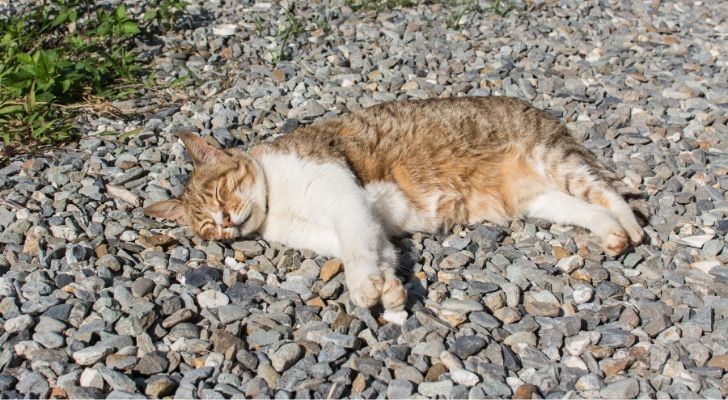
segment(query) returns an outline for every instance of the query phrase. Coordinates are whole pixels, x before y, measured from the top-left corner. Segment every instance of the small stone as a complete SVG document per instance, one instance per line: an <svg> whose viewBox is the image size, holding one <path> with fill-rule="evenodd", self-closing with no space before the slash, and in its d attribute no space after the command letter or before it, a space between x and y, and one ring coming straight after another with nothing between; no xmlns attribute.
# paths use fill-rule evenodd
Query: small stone
<svg viewBox="0 0 728 400"><path fill-rule="evenodd" d="M584 259L579 255L572 255L561 259L557 262L556 267L561 270L568 274L579 268L581 268L584 264Z"/></svg>
<svg viewBox="0 0 728 400"><path fill-rule="evenodd" d="M398 310L400 311L388 309L384 311L382 316L385 321L390 322L399 326L404 325L408 317L407 311L402 310Z"/></svg>
<svg viewBox="0 0 728 400"><path fill-rule="evenodd" d="M161 324L163 328L167 329L171 328L180 323L184 322L188 320L194 316L194 312L189 309L181 309L176 311L171 315L164 320L163 320Z"/></svg>
<svg viewBox="0 0 728 400"><path fill-rule="evenodd" d="M454 348L454 352L459 358L464 359L472 355L477 353L485 347L487 343L486 340L478 336L460 336L455 341Z"/></svg>
<svg viewBox="0 0 728 400"><path fill-rule="evenodd" d="M99 367L99 371L105 380L109 385L112 389L125 392L134 393L136 390L136 385L133 380L128 377L122 373L115 371L113 371L106 367Z"/></svg>
<svg viewBox="0 0 728 400"><path fill-rule="evenodd" d="M401 379L395 379L390 381L386 393L388 398L393 399L404 399L410 397L413 391L414 387L410 381Z"/></svg>
<svg viewBox="0 0 728 400"><path fill-rule="evenodd" d="M575 384L575 388L580 391L586 391L599 390L603 388L604 384L602 380L596 375L592 374L588 374L579 378Z"/></svg>
<svg viewBox="0 0 728 400"><path fill-rule="evenodd" d="M303 355L303 349L298 344L292 343L287 343L280 347L270 356L271 364L276 371L281 372L287 369L297 361Z"/></svg>
<svg viewBox="0 0 728 400"><path fill-rule="evenodd" d="M149 279L145 278L140 278L135 280L131 287L132 294L136 297L142 297L151 292L155 285L153 281Z"/></svg>
<svg viewBox="0 0 728 400"><path fill-rule="evenodd" d="M93 345L95 346L90 346L77 351L72 354L72 358L80 365L92 365L102 359L109 354L113 352L113 348L111 347L100 345Z"/></svg>
<svg viewBox="0 0 728 400"><path fill-rule="evenodd" d="M423 382L418 385L418 391L421 395L432 398L436 396L447 396L451 391L454 383L450 380L442 380L435 382Z"/></svg>
<svg viewBox="0 0 728 400"><path fill-rule="evenodd" d="M459 253L454 253L447 256L439 263L439 268L447 270L458 269L462 268L466 264L470 261L470 257L464 253L458 252Z"/></svg>
<svg viewBox="0 0 728 400"><path fill-rule="evenodd" d="M323 115L327 111L318 101L311 99L307 100L300 105L294 108L289 111L287 117L291 118L300 119L298 120L313 118Z"/></svg>
<svg viewBox="0 0 728 400"><path fill-rule="evenodd" d="M451 371L450 375L452 380L456 383L464 385L469 387L477 384L480 382L480 378L474 373L461 368Z"/></svg>
<svg viewBox="0 0 728 400"><path fill-rule="evenodd" d="M592 299L594 291L592 287L588 285L584 284L576 284L574 288L573 294L574 302L577 304L583 304L588 302Z"/></svg>
<svg viewBox="0 0 728 400"><path fill-rule="evenodd" d="M530 400L534 394L538 394L539 392L538 387L532 384L522 384L515 389L514 395L514 399L526 399Z"/></svg>
<svg viewBox="0 0 728 400"><path fill-rule="evenodd" d="M439 380L440 376L448 371L447 367L444 364L438 363L433 365L429 368L425 377L425 382L434 382Z"/></svg>
<svg viewBox="0 0 728 400"><path fill-rule="evenodd" d="M321 269L319 277L325 282L327 282L341 272L343 265L340 259L331 259L326 262Z"/></svg>
<svg viewBox="0 0 728 400"><path fill-rule="evenodd" d="M493 313L493 316L501 321L506 325L514 323L520 320L522 316L519 311L513 308L509 307L505 307L498 310Z"/></svg>
<svg viewBox="0 0 728 400"><path fill-rule="evenodd" d="M537 343L537 339L535 334L531 332L522 331L520 332L516 332L507 337L503 342L505 344L512 347L519 344L528 344L535 347Z"/></svg>
<svg viewBox="0 0 728 400"><path fill-rule="evenodd" d="M144 355L139 361L137 365L134 369L137 372L142 375L149 376L162 372L166 372L169 365L169 362L166 356L160 352L151 352Z"/></svg>
<svg viewBox="0 0 728 400"><path fill-rule="evenodd" d="M600 391L601 397L607 399L633 399L637 397L639 393L639 382L634 378L624 378L612 382L602 389Z"/></svg>
<svg viewBox="0 0 728 400"><path fill-rule="evenodd" d="M228 304L230 300L229 300L228 296L221 292L216 290L206 290L197 295L197 300L200 307L205 308L215 308L223 306Z"/></svg>
<svg viewBox="0 0 728 400"><path fill-rule="evenodd" d="M96 369L92 368L86 368L81 374L79 382L82 387L91 387L100 389L104 389L104 381L102 376Z"/></svg>
<svg viewBox="0 0 728 400"><path fill-rule="evenodd" d="M720 368L724 370L724 371L728 371L728 355L724 354L720 355L715 355L707 362L706 366L709 367L716 368Z"/></svg>
<svg viewBox="0 0 728 400"><path fill-rule="evenodd" d="M50 386L47 379L42 374L35 372L31 372L20 376L15 388L18 392L26 394L26 398L46 398L50 392Z"/></svg>
<svg viewBox="0 0 728 400"><path fill-rule="evenodd" d="M174 380L167 376L163 375L157 375L150 378L146 380L144 393L148 396L155 398L161 398L172 394L177 385Z"/></svg>
<svg viewBox="0 0 728 400"><path fill-rule="evenodd" d="M233 24L220 24L212 27L212 31L215 36L219 36L224 37L231 36L235 34L237 30L237 26Z"/></svg>
<svg viewBox="0 0 728 400"><path fill-rule="evenodd" d="M475 300L467 299L463 300L457 299L449 298L444 300L441 305L444 309L460 313L468 313L476 311L480 311L484 309L483 305L479 302Z"/></svg>
<svg viewBox="0 0 728 400"><path fill-rule="evenodd" d="M12 334L20 332L25 330L29 328L33 323L33 318L28 315L21 315L6 320L4 324L4 329L7 333Z"/></svg>
<svg viewBox="0 0 728 400"><path fill-rule="evenodd" d="M687 245L696 248L702 248L704 244L712 239L716 235L710 234L705 234L703 235L696 235L682 238L678 238L674 241L680 244Z"/></svg>
<svg viewBox="0 0 728 400"><path fill-rule="evenodd" d="M217 308L218 316L220 322L226 325L232 322L237 321L243 320L249 313L246 308L240 305L236 304L227 304L229 305L224 305Z"/></svg>
<svg viewBox="0 0 728 400"><path fill-rule="evenodd" d="M544 290L536 293L530 292L525 295L525 307L527 312L532 315L539 316L555 317L558 316L561 310L561 305L554 295L548 291Z"/></svg>

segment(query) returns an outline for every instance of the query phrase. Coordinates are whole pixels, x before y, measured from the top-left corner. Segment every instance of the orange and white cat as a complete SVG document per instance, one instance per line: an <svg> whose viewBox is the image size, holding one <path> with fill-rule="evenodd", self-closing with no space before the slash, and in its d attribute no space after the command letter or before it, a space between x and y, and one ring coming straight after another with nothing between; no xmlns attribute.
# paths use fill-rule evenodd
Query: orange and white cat
<svg viewBox="0 0 728 400"><path fill-rule="evenodd" d="M234 238L259 232L264 239L342 259L351 302L366 308L381 302L386 309L403 307L407 294L395 272L399 257L389 238L418 231L429 232L458 223L471 224L489 221L502 224L524 215L584 227L601 237L605 252L613 256L622 253L629 243L640 243L644 234L630 207L612 186L612 175L593 155L575 141L559 121L517 99L503 97L463 98L395 102L378 105L346 116L316 122L273 141L253 147L248 154L239 148L220 150L201 137L191 134L179 135L195 163L188 187L181 198L159 202L145 208L145 214L189 225L201 237L209 240Z"/></svg>

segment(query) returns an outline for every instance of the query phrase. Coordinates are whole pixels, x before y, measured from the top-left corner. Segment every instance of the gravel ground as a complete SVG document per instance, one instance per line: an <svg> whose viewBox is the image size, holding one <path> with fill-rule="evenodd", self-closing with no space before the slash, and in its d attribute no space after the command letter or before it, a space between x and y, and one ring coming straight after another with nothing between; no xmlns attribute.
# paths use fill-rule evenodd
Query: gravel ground
<svg viewBox="0 0 728 400"><path fill-rule="evenodd" d="M291 15L302 24L280 47L291 19L278 4L209 0L192 2L189 19L156 43L139 44L167 89L140 100L114 103L120 110L136 116L116 119L87 117L87 138L64 148L11 161L0 170L0 397L242 397L422 397L477 398L490 397L719 398L728 396L728 251L726 247L728 173L728 7L725 2L535 1L515 6L505 18L486 11L463 14L461 29L453 28L461 9L432 5L393 9L353 11L342 3L299 4ZM528 219L506 226L460 226L440 235L418 235L398 241L410 295L405 315L351 307L338 262L255 239L227 243L199 241L182 228L145 218L141 206L180 194L192 166L174 134L185 129L213 136L224 146L244 146L287 133L301 124L389 100L467 95L514 95L558 114L584 143L644 195L636 205L647 215L647 242L615 260L604 257L596 239L582 230Z"/></svg>

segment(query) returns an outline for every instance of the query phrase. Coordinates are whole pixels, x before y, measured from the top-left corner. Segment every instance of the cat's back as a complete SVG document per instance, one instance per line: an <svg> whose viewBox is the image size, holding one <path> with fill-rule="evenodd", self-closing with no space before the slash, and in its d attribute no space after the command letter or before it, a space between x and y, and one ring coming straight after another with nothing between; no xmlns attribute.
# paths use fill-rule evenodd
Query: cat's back
<svg viewBox="0 0 728 400"><path fill-rule="evenodd" d="M491 153L496 154L506 147L517 147L526 149L543 142L557 143L559 140L550 140L549 135L562 140L564 129L558 120L520 100L508 97L461 97L454 98L400 101L379 104L353 113L318 121L277 139L268 146L276 151L296 154L305 159L324 162L333 162L354 170L364 181L388 179L397 168L411 170L419 166L428 165L435 167L452 164L451 160L485 160Z"/></svg>

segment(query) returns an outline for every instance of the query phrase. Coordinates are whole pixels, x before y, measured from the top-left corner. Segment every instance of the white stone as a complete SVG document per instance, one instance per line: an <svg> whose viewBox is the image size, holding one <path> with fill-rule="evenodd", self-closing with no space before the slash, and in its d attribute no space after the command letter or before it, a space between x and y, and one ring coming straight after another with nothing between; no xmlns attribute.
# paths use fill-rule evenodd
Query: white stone
<svg viewBox="0 0 728 400"><path fill-rule="evenodd" d="M582 304L587 302L592 299L593 294L593 290L590 286L583 284L579 284L574 288L573 297L576 304Z"/></svg>
<svg viewBox="0 0 728 400"><path fill-rule="evenodd" d="M477 384L480 382L480 378L474 373L461 368L460 369L456 369L450 373L452 380L455 382L469 387Z"/></svg>
<svg viewBox="0 0 728 400"><path fill-rule="evenodd" d="M721 265L720 261L716 260L705 260L703 261L697 261L690 264L690 268L698 269L706 273L710 273L711 270L715 267L720 267Z"/></svg>
<svg viewBox="0 0 728 400"><path fill-rule="evenodd" d="M557 262L556 267L560 269L566 273L570 273L584 265L584 259L580 255L576 254L561 259Z"/></svg>
<svg viewBox="0 0 728 400"><path fill-rule="evenodd" d="M41 348L40 344L34 341L30 340L25 340L19 342L15 344L14 349L15 353L20 356L28 359L32 352Z"/></svg>
<svg viewBox="0 0 728 400"><path fill-rule="evenodd" d="M225 37L233 35L237 30L237 26L233 24L220 24L213 27L212 31L215 36L220 36Z"/></svg>
<svg viewBox="0 0 728 400"><path fill-rule="evenodd" d="M455 355L448 351L442 351L439 356L441 363L446 366L448 370L453 371L457 369L462 369L463 367L462 363Z"/></svg>
<svg viewBox="0 0 728 400"><path fill-rule="evenodd" d="M384 311L383 316L384 320L401 326L407 321L408 315L406 311L402 310L396 311L398 310L388 310L390 309Z"/></svg>
<svg viewBox="0 0 728 400"><path fill-rule="evenodd" d="M206 290L197 295L197 300L200 307L205 308L214 308L222 306L229 304L229 300L228 296L221 292L216 290Z"/></svg>
<svg viewBox="0 0 728 400"><path fill-rule="evenodd" d="M715 234L704 234L702 235L698 235L690 236L682 238L678 238L675 240L677 243L687 245L696 248L701 248L705 243L714 238Z"/></svg>
<svg viewBox="0 0 728 400"><path fill-rule="evenodd" d="M591 344L591 341L589 337L585 335L577 335L569 340L566 345L566 347L570 354L577 356L581 355L583 353L587 346Z"/></svg>
<svg viewBox="0 0 728 400"><path fill-rule="evenodd" d="M104 381L102 375L96 369L92 368L86 368L82 373L79 380L81 387L91 387L101 389L103 390L104 385Z"/></svg>
<svg viewBox="0 0 728 400"><path fill-rule="evenodd" d="M73 353L72 357L78 364L83 365L92 365L113 351L113 348L109 347L95 346L89 346Z"/></svg>
<svg viewBox="0 0 728 400"><path fill-rule="evenodd" d="M11 334L19 332L27 328L33 324L33 320L31 316L27 315L22 315L15 317L11 318L5 321L4 326L5 331Z"/></svg>

